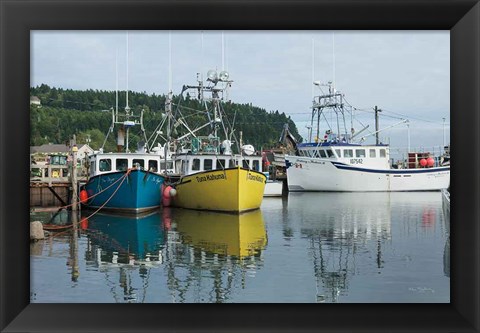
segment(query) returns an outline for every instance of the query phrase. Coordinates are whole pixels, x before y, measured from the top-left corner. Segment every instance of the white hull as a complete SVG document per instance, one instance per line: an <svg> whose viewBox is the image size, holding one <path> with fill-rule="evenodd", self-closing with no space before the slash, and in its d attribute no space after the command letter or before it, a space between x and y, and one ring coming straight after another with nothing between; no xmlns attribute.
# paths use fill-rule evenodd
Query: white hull
<svg viewBox="0 0 480 333"><path fill-rule="evenodd" d="M410 191L439 191L449 187L450 181L450 168L446 167L413 169L382 169L364 168L352 165L341 163L331 159L312 158L297 156L286 156L287 172L287 178L289 191L328 191L351 192L373 192Z"/></svg>
<svg viewBox="0 0 480 333"><path fill-rule="evenodd" d="M283 185L283 181L279 181L267 180L265 187L264 193L263 197L281 197L282 195Z"/></svg>

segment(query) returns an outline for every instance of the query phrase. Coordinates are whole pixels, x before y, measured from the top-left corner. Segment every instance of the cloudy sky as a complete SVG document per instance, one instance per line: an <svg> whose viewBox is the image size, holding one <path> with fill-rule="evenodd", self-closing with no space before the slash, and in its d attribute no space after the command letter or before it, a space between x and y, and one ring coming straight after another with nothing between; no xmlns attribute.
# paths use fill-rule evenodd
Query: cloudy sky
<svg viewBox="0 0 480 333"><path fill-rule="evenodd" d="M450 31L207 31L128 31L111 31L31 31L31 85L36 86L44 83L57 88L116 90L116 67L118 62L118 85L120 90L128 89L139 92L166 94L169 89L169 67L171 72L173 94L178 94L184 84L196 84L196 73L205 73L210 69L227 70L234 82L229 95L233 102L252 104L270 111L286 112L295 121L302 136L306 138L313 94L319 95L319 90L313 86L312 81L334 82L336 89L344 94L347 101L359 110L355 112L364 124L371 124L369 129L374 129L372 109L376 105L383 110L380 120L380 129L399 122L401 118L409 120L409 131L404 123L382 132L380 136L390 141L392 148L405 149L410 136L411 147L427 148L443 146L444 135L448 145L450 137ZM127 39L128 43L128 76L127 71Z"/></svg>

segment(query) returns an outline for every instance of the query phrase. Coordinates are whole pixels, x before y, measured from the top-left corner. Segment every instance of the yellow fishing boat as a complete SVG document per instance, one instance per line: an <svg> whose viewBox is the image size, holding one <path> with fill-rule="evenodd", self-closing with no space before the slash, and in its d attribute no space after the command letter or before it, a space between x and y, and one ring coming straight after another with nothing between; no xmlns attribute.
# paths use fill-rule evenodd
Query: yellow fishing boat
<svg viewBox="0 0 480 333"><path fill-rule="evenodd" d="M177 230L181 235L184 242L204 251L216 254L223 255L234 256L240 258L251 256L257 254L264 249L267 243L267 237L262 212L257 210L238 215L213 212L205 212L183 209L177 209L173 215L177 225Z"/></svg>
<svg viewBox="0 0 480 333"><path fill-rule="evenodd" d="M251 145L242 145L242 131L238 140L235 136L235 131L226 120L227 116L222 107L221 98L233 81L228 79L228 73L224 71L219 75L214 71L209 71L207 82L203 82L199 75L197 86L184 86L175 114L178 118L174 117L170 105L166 108L166 118L173 126L172 132L167 131L168 143L163 150L172 152L168 155L173 163L173 174L168 175L169 180L162 189L162 202L164 206L172 205L176 207L204 210L239 213L260 208L262 201L267 178L262 172L262 158L259 152ZM208 108L204 111L194 110L189 107L182 109L183 94L189 90L188 99L198 95L199 101ZM194 129L187 125L186 118L195 117L200 113L207 114L208 122ZM220 138L218 131L221 127L224 132L224 139ZM238 144L236 153L232 148L233 141ZM211 94L211 98L206 99L207 94Z"/></svg>
<svg viewBox="0 0 480 333"><path fill-rule="evenodd" d="M177 207L203 210L207 210L236 213L240 213L251 210L258 209L262 203L264 190L266 181L266 176L262 173L254 170L242 168L238 166L233 168L210 170L183 176L175 186L176 194L173 198L173 205Z"/></svg>

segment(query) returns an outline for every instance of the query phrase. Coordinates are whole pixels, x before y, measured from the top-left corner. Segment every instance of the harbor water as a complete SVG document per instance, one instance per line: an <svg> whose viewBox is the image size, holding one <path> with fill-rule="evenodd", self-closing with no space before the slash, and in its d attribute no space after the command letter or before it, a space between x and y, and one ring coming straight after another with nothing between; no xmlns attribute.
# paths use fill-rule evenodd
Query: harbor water
<svg viewBox="0 0 480 333"><path fill-rule="evenodd" d="M30 244L30 303L239 303L446 303L450 303L450 258L449 217L444 215L441 192L398 192L394 193L290 193L284 198L264 198L260 210L236 215L170 208L135 217L98 213L91 216L93 211L84 211L77 217L68 212L31 214L31 221L39 220L45 223L67 224L78 220L78 228L51 233L47 238Z"/></svg>

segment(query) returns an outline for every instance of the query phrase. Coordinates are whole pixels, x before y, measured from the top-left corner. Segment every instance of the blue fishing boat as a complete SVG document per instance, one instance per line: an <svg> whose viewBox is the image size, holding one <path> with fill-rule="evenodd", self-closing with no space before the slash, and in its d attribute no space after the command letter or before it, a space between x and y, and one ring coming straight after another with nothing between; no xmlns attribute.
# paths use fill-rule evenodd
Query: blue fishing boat
<svg viewBox="0 0 480 333"><path fill-rule="evenodd" d="M138 213L156 209L161 205L161 187L164 181L164 176L159 173L161 163L165 163L160 155L156 154L142 153L98 153L90 156L90 178L80 193L80 199L83 205L88 208L110 210L122 212Z"/></svg>

